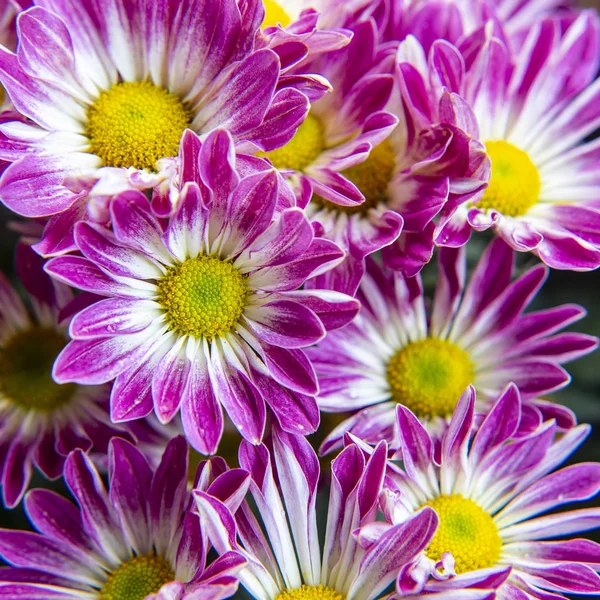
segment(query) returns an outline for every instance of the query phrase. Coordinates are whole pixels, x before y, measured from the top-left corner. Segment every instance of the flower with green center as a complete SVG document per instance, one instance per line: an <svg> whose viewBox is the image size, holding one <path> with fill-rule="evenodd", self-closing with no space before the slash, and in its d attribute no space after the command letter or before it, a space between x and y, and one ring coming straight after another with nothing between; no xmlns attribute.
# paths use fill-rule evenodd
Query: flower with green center
<svg viewBox="0 0 600 600"><path fill-rule="evenodd" d="M549 594L558 598L573 594L597 595L600 591L600 579L590 558L600 550L592 540L564 538L598 526L598 509L594 507L549 513L573 502L588 501L600 492L600 463L574 464L554 471L579 445L591 430L587 425L578 426L563 434L559 433L554 419L538 423L524 436L531 415L524 411L519 389L512 383L503 390L483 420L475 413L475 392L472 388L461 398L444 433L437 439L428 432L417 416L404 406L398 406L396 423L399 439L398 450L389 456L387 485L382 508L392 524L379 526L379 531L403 522L425 508L433 508L439 517L438 529L419 558L403 572L397 587L411 597L425 598L433 592L441 598L464 591L495 589L497 598L542 598Z"/></svg>
<svg viewBox="0 0 600 600"><path fill-rule="evenodd" d="M112 438L108 450L108 490L91 458L79 449L71 453L65 462L64 479L78 506L54 492L44 489L31 490L25 499L27 517L38 532L0 529L0 555L9 566L0 572L0 595L11 594L10 585L19 581L18 596L24 598L64 598L79 597L91 600L183 600L187 598L225 599L234 594L238 585L235 574L247 561L234 551L222 560L212 561L209 573L205 571L206 549L200 541L203 535L198 517L188 511L191 498L188 489L188 446L182 435L168 442L157 467L153 470L145 456L136 447L122 439ZM24 553L22 549L35 543L38 552Z"/></svg>
<svg viewBox="0 0 600 600"><path fill-rule="evenodd" d="M13 212L30 217L48 217L70 211L67 219L50 219L38 248L44 256L60 255L75 249L71 224L84 217L104 225L110 219L105 200L124 190L141 190L159 198L147 208L156 208L162 217L171 213L177 203L176 180L181 172L178 164L182 134L189 129L204 137L221 127L229 129L238 144L253 144L258 148L273 148L273 122L282 129L275 136L280 146L290 140L308 104L306 97L298 88L312 87L317 98L329 89L323 80L302 74L279 86L283 68L278 54L265 43L255 43L261 27L257 18L248 26L246 10L237 0L190 0L167 9L142 7L139 0L119 0L118 6L79 2L76 10L61 2L51 4L51 8L36 6L19 16L17 54L8 51L0 68L0 86L4 86L15 110L7 144L17 149L0 179L0 198ZM26 189L15 185L14 173L23 165L28 174ZM285 11L272 2L271 17L283 21ZM307 32L297 34L304 40Z"/></svg>
<svg viewBox="0 0 600 600"><path fill-rule="evenodd" d="M557 420L561 429L569 429L576 422L571 411L539 399L544 393L567 385L570 379L562 363L593 351L599 343L595 337L576 333L554 334L584 316L584 309L573 305L558 306L548 311L523 313L543 283L548 271L541 265L535 266L512 282L514 259L511 249L501 240L494 240L484 252L469 281L465 279L466 255L462 249L442 249L439 254L435 294L431 300L424 292L421 276L411 277L380 266L373 260L367 260L367 270L357 294L362 306L357 319L342 331L332 333L308 352L316 370L320 385L319 406L327 412L355 411L334 429L321 445L321 451L326 452L341 446L347 431L371 443L383 438L395 446L398 442L394 424L397 406L405 406L421 419L427 428L438 435L446 428L458 399L470 384L478 391L477 409L484 415L503 388L512 381L521 386L524 399L533 413Z"/></svg>
<svg viewBox="0 0 600 600"><path fill-rule="evenodd" d="M182 422L188 441L201 455L215 454L224 429L224 408L241 435L252 443L259 443L266 428L267 406L289 429L305 435L316 430L320 415L314 398L317 388L314 372L303 350L322 339L328 330L344 326L358 313L358 302L349 296L328 290L302 289L307 279L336 265L345 256L336 244L316 236L302 209L285 207L289 197L283 193L275 169L235 171L235 147L230 135L222 129L201 142L193 132L185 132L181 159L191 166L201 155L203 168L192 170L199 179L182 183L181 200L165 231L161 223L148 214L148 202L143 193L129 191L111 200L111 221L115 236L85 221L76 224L75 235L82 257L66 256L52 259L45 268L60 280L90 291L104 285L104 298L75 315L69 327L72 340L60 354L53 371L58 382L99 383L116 379L112 389L112 417L117 423L145 416L153 410L163 423L171 422L181 407ZM82 273L94 272L90 280L81 277Z"/></svg>
<svg viewBox="0 0 600 600"><path fill-rule="evenodd" d="M117 83L109 90L102 92L93 105L88 108L86 134L90 141L89 151L99 156L104 166L156 170L158 161L163 158L176 156L179 149L179 143L184 130L190 125L191 113L176 95L147 81Z"/></svg>
<svg viewBox="0 0 600 600"><path fill-rule="evenodd" d="M247 296L249 292L245 277L229 262L223 261L217 257L203 255L186 261L170 269L158 283L158 301L166 312L166 318L171 328L179 334L211 340L215 337L221 337L234 330L244 311Z"/></svg>
<svg viewBox="0 0 600 600"><path fill-rule="evenodd" d="M473 364L468 354L457 345L444 339L427 338L423 340L412 342L397 351L391 358L387 366L387 378L393 401L406 406L421 418L427 420L437 417L447 418L451 416L457 400L474 378Z"/></svg>
<svg viewBox="0 0 600 600"><path fill-rule="evenodd" d="M494 210L511 217L516 217L524 215L538 202L541 188L540 174L527 153L507 142L502 140L488 142L485 147L491 160L491 175L489 184L485 191L481 200L476 204L477 208Z"/></svg>
<svg viewBox="0 0 600 600"><path fill-rule="evenodd" d="M436 512L440 520L437 532L425 551L427 557L436 562L441 561L444 553L450 552L455 560L455 573L463 573L493 567L500 558L502 542L495 524L491 516L473 501L458 494L448 496L443 495L428 501L425 505L432 507Z"/></svg>
<svg viewBox="0 0 600 600"><path fill-rule="evenodd" d="M158 592L163 585L174 580L175 576L172 566L164 558L152 554L144 556L137 556L123 563L111 574L99 593L98 600L143 600L151 594Z"/></svg>
<svg viewBox="0 0 600 600"><path fill-rule="evenodd" d="M133 431L148 441L157 439L144 421L134 426L112 424L108 412L109 390L104 386L82 386L72 383L60 384L53 379L52 371L55 360L69 340L66 326L59 324L61 311L73 298L72 292L65 286L52 282L43 269L43 260L28 246L19 243L16 250L17 271L29 296L25 304L0 272L0 415L3 425L0 432L0 445L6 449L2 485L2 498L6 506L13 507L19 503L29 484L34 466L46 477L54 479L60 476L66 455L76 448L84 448L92 452L105 451L107 435L133 438Z"/></svg>

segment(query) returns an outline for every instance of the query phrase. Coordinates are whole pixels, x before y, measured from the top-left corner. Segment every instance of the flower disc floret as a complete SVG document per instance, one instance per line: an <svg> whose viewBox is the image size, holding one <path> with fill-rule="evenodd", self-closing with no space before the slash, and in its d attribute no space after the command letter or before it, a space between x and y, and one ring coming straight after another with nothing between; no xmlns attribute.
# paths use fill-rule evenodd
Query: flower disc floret
<svg viewBox="0 0 600 600"><path fill-rule="evenodd" d="M328 587L322 585L312 586L303 585L299 588L289 590L285 590L278 595L275 600L345 600L342 594Z"/></svg>
<svg viewBox="0 0 600 600"><path fill-rule="evenodd" d="M526 214L537 202L540 196L541 182L538 170L527 153L505 141L501 140L486 143L486 149L491 160L491 176L489 184L477 206L481 208L493 209L507 216L516 217Z"/></svg>
<svg viewBox="0 0 600 600"><path fill-rule="evenodd" d="M292 19L291 18L279 3L272 0L263 0L265 11L265 17L262 24L262 27L269 27L279 24L284 28L291 24Z"/></svg>
<svg viewBox="0 0 600 600"><path fill-rule="evenodd" d="M188 260L169 270L165 276L158 282L158 301L165 311L167 320L173 330L182 335L211 339L225 334L232 330L242 315L248 291L246 279L231 263L211 255L203 255Z"/></svg>
<svg viewBox="0 0 600 600"><path fill-rule="evenodd" d="M434 561L440 561L444 552L451 552L456 562L455 569L458 574L491 567L497 563L500 557L502 545L502 541L497 528L491 516L472 500L459 494L443 495L430 501L425 505L432 507L438 514L440 521L438 529L434 537L426 549L427 556Z"/></svg>
<svg viewBox="0 0 600 600"><path fill-rule="evenodd" d="M174 580L175 575L169 563L164 559L156 555L149 555L136 557L124 563L114 572L110 576L108 580L100 592L99 600L144 600L148 595L158 592L163 585Z"/></svg>
<svg viewBox="0 0 600 600"><path fill-rule="evenodd" d="M324 127L319 119L309 113L303 123L297 130L293 138L283 147L265 154L277 169L289 169L297 171L302 171L319 157L325 146Z"/></svg>
<svg viewBox="0 0 600 600"><path fill-rule="evenodd" d="M393 400L408 407L418 418L446 417L451 415L459 397L473 380L474 368L469 355L455 344L446 340L430 338L411 343L397 351L390 360L387 367L387 378L391 391Z"/></svg>
<svg viewBox="0 0 600 600"><path fill-rule="evenodd" d="M176 95L147 81L119 82L108 90L101 93L97 100L88 110L86 134L90 140L89 151L99 156L105 166L133 168L155 170L156 162L160 159L177 155L182 134L191 121L191 114Z"/></svg>
<svg viewBox="0 0 600 600"><path fill-rule="evenodd" d="M18 333L11 338L0 351L0 396L22 409L44 412L49 412L67 404L72 398L77 386L73 384L60 385L54 382L51 373L54 361L67 342L63 335L50 328L33 327Z"/></svg>

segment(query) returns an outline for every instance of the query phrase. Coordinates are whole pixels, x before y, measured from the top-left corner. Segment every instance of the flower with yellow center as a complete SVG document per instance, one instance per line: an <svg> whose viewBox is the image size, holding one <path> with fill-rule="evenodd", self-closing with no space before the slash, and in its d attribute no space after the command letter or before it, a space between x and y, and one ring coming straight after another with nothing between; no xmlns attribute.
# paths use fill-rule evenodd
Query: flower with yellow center
<svg viewBox="0 0 600 600"><path fill-rule="evenodd" d="M538 202L541 188L541 182L538 170L527 153L510 143L503 140L486 142L486 149L491 160L491 175L489 184L485 191L481 200L477 204L477 208L492 209L511 217L516 217L524 215Z"/></svg>
<svg viewBox="0 0 600 600"><path fill-rule="evenodd" d="M396 351L389 361L387 368L387 377L393 401L406 406L421 419L430 419L437 417L447 418L451 415L458 399L474 378L474 366L468 354L457 345L444 339L428 338L423 340L412 342Z"/></svg>
<svg viewBox="0 0 600 600"><path fill-rule="evenodd" d="M458 494L448 495L443 495L429 501L425 505L434 508L440 520L437 532L425 551L427 556L435 562L440 561L444 553L450 552L456 561L455 569L458 574L493 567L500 558L502 543L497 527L489 514L473 501Z"/></svg>
<svg viewBox="0 0 600 600"><path fill-rule="evenodd" d="M584 549L599 551L590 540L565 539L565 535L582 533L597 525L598 509L594 507L549 513L577 501L588 501L600 492L600 463L572 464L553 473L553 468L567 459L589 433L589 426L581 425L559 435L555 420L529 425L531 418L524 409L519 388L511 382L502 392L485 415L477 414L473 387L461 397L449 423L441 434L428 432L422 422L405 407L399 406L396 412L397 450L389 455L387 488L383 496L383 509L393 523L404 523L407 517L427 509L434 509L439 520L435 534L429 541L420 557L403 574L399 586L422 598L433 592L444 598L446 593L460 594L460 590L496 590L497 598L520 597L525 588L533 598L547 595L581 593L584 588L597 594L600 590L600 579L589 565L589 557Z"/></svg>
<svg viewBox="0 0 600 600"><path fill-rule="evenodd" d="M102 92L94 104L88 108L86 134L90 141L89 151L101 158L104 166L154 170L159 159L176 156L179 149L179 143L184 130L191 122L191 112L176 95L147 81L117 83L109 90Z"/></svg>
<svg viewBox="0 0 600 600"><path fill-rule="evenodd" d="M135 557L119 566L115 571L110 574L108 579L99 593L98 600L143 600L149 595L158 592L163 585L174 580L174 573L171 565L166 560L159 556L152 554L143 556Z"/></svg>

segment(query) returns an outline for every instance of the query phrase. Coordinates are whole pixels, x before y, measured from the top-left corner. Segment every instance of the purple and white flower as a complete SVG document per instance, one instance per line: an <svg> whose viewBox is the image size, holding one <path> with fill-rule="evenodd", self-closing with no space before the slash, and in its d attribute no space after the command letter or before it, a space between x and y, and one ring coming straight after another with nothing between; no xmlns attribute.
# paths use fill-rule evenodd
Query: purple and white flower
<svg viewBox="0 0 600 600"><path fill-rule="evenodd" d="M246 563L240 554L229 553L205 568L206 555L209 550L197 516L189 511L187 444L181 436L169 443L155 472L136 448L124 440L114 439L109 447L109 484L107 490L98 472L88 457L79 450L72 452L65 463L64 479L78 506L52 491L40 489L30 491L25 500L27 514L36 532L0 529L0 556L12 566L0 570L0 599L25 598L29 600L131 598L150 600L221 600L235 593L238 583L235 574Z"/></svg>
<svg viewBox="0 0 600 600"><path fill-rule="evenodd" d="M546 279L548 269L542 265L535 266L512 282L514 252L499 238L488 246L467 283L465 249L440 249L437 285L430 311L428 310L420 276L412 278L384 270L371 261L358 294L363 307L355 321L340 331L333 332L308 352L318 376L320 393L317 399L321 410L335 412L360 410L341 424L329 435L323 447L324 452L340 444L346 430L373 444L380 439L396 440L395 411L397 403L407 406L434 431L443 431L460 395L468 385L474 385L478 393L478 412L484 415L507 383L516 382L524 398L523 424L534 430L544 419L555 418L563 431L575 425L574 414L564 406L537 398L568 385L570 377L561 364L585 355L597 347L598 339L584 334L558 331L582 318L586 311L578 305L568 304L549 309L523 313Z"/></svg>
<svg viewBox="0 0 600 600"><path fill-rule="evenodd" d="M16 267L22 283L29 294L26 305L1 272L0 274L0 466L2 497L5 506L12 508L19 503L31 479L34 465L49 479L56 479L62 474L65 457L77 447L101 457L106 453L111 436L120 436L133 441L138 433L150 442L156 441L141 421L133 430L126 425L112 425L109 415L109 386L60 385L51 379L51 370L56 357L68 342L67 326L63 322L61 311L74 299L71 291L64 285L53 282L43 271L41 258L28 246L21 244L16 248Z"/></svg>
<svg viewBox="0 0 600 600"><path fill-rule="evenodd" d="M356 445L348 445L333 462L324 548L320 550L317 516L317 490L320 483L319 460L306 438L285 433L275 427L273 431L272 450L242 442L239 455L240 466L249 474L249 489L257 509L255 514L246 500L240 503L239 493L232 494L235 486L223 482L240 479L237 471L226 472L221 477L221 485L193 491L202 527L219 554L238 553L248 561L238 574L240 582L253 598L263 600L312 598L326 600L371 600L384 597L386 588L393 582L402 568L408 564L425 548L435 532L437 521L433 510L426 508L404 523L390 527L365 550L357 543L356 530L369 524L375 524L386 468L387 446L382 442L368 460Z"/></svg>
<svg viewBox="0 0 600 600"><path fill-rule="evenodd" d="M214 454L222 435L224 408L242 435L254 444L260 442L266 425L267 405L285 430L307 434L317 429L319 413L314 397L319 390L313 367L302 349L321 340L329 330L345 326L357 313L360 305L353 298L330 290L299 290L308 278L336 265L344 254L333 242L316 237L302 209L285 207L287 186L282 185L275 169L238 173L232 137L221 129L202 142L190 131L182 142L182 197L165 231L147 209L147 198L138 190L120 194L111 202L111 220L114 233L84 221L75 226L75 239L83 256L61 256L48 261L47 271L63 282L107 298L95 303L74 316L69 329L72 340L55 362L54 375L57 381L96 384L116 379L111 396L111 416L117 422L140 418L154 410L161 422L169 422L181 407L182 424L189 442L201 453Z"/></svg>
<svg viewBox="0 0 600 600"><path fill-rule="evenodd" d="M600 491L600 463L574 464L555 471L589 434L590 427L583 424L559 436L554 420L544 422L526 437L515 437L523 417L519 390L512 384L501 395L474 436L475 414L474 389L470 388L460 400L439 446L412 412L401 405L396 409L401 447L392 459L403 459L403 468L390 461L384 505L388 521L394 524L404 523L425 507L433 507L440 518L436 534L420 558L404 570L398 581L398 593L426 598L431 594L458 593L466 588L495 587L497 600L531 600L543 598L561 599L568 594L600 595L600 545L590 540L565 538L600 526L600 509L596 507L549 514L545 513L571 503L591 499ZM381 535L381 525L370 535L370 525L360 536Z"/></svg>
<svg viewBox="0 0 600 600"><path fill-rule="evenodd" d="M532 27L520 51L513 55L491 27L475 33L456 47L442 40L434 42L427 58L415 37L405 41L403 52L421 58L399 64L413 97L445 98L444 118L484 144L491 161L491 174L488 187L457 208L452 217L437 224L436 244L455 247L466 243L472 230L492 229L517 251L532 252L554 269L593 270L600 264L600 183L598 179L598 140L585 141L600 123L599 101L600 81L596 77L600 63L598 18L594 13L586 11L576 16L543 20ZM416 88L416 69L426 84Z"/></svg>
<svg viewBox="0 0 600 600"><path fill-rule="evenodd" d="M187 127L204 136L219 127L226 127L237 142L251 142L265 151L273 148L273 128L277 129L277 142L289 140L309 108L305 95L290 87L278 90L281 60L271 49L253 47L260 23L243 19L236 0L194 0L182 3L148 0L118 0L81 2L77 0L41 0L18 16L18 45L16 53L0 48L0 81L23 118L1 124L0 159L13 163L0 178L1 201L18 214L29 217L50 217L42 242L36 247L41 254L52 255L72 250L72 223L85 216L103 224L109 219L105 199L125 189L149 189L166 183L177 171L175 162L182 134ZM262 10L260 0L246 0L247 10Z"/></svg>

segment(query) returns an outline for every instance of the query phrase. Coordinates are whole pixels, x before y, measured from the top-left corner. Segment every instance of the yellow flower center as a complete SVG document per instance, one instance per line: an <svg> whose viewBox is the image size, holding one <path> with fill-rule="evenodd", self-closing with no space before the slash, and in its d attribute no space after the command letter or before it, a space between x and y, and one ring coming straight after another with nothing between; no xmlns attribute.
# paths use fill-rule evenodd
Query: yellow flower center
<svg viewBox="0 0 600 600"><path fill-rule="evenodd" d="M483 198L476 204L479 208L494 209L505 215L514 217L523 215L536 204L539 198L541 187L541 182L539 172L527 153L507 142L501 140L488 142L485 147L491 160L491 176L488 188L484 192Z"/></svg>
<svg viewBox="0 0 600 600"><path fill-rule="evenodd" d="M170 565L164 558L154 555L136 557L124 563L115 571L109 577L99 594L99 600L144 600L148 595L156 593L165 584L174 580L174 572Z"/></svg>
<svg viewBox="0 0 600 600"><path fill-rule="evenodd" d="M302 171L313 162L321 153L325 147L324 128L322 124L317 118L310 114L308 114L304 122L300 126L292 139L284 147L265 153L260 154L270 159L274 166L278 169L289 169L297 171Z"/></svg>
<svg viewBox="0 0 600 600"><path fill-rule="evenodd" d="M109 90L103 92L88 111L86 134L90 141L89 151L102 159L103 165L113 167L134 167L140 169L154 169L157 161L162 158L173 157L177 155L182 134L191 121L191 113L177 96L147 81L117 83Z"/></svg>
<svg viewBox="0 0 600 600"><path fill-rule="evenodd" d="M278 3L273 0L263 0L265 11L265 17L262 24L262 28L267 27L275 26L279 23L284 28L291 24L291 19L285 10Z"/></svg>
<svg viewBox="0 0 600 600"><path fill-rule="evenodd" d="M387 377L393 400L407 407L419 418L446 417L451 415L458 399L473 379L474 367L468 354L456 345L448 341L434 338L429 338L411 343L397 351L388 362Z"/></svg>
<svg viewBox="0 0 600 600"><path fill-rule="evenodd" d="M491 567L497 563L500 557L502 545L502 541L492 517L477 504L471 500L458 494L448 496L444 495L430 501L425 505L431 507L437 512L440 521L438 530L426 550L426 556L435 561L439 561L445 552L451 552L456 562L456 570L458 574Z"/></svg>
<svg viewBox="0 0 600 600"><path fill-rule="evenodd" d="M59 385L52 380L51 373L54 361L67 342L64 336L52 329L32 328L15 334L0 350L0 397L22 409L43 412L50 412L70 402L76 389L76 384Z"/></svg>
<svg viewBox="0 0 600 600"><path fill-rule="evenodd" d="M395 155L390 141L386 139L372 150L365 161L342 171L342 175L355 184L365 197L365 201L359 205L353 206L342 206L324 199L318 196L312 197L316 205L340 212L351 214L359 213L366 214L370 208L374 208L381 203L385 203L387 199L387 190L394 174L395 162Z"/></svg>
<svg viewBox="0 0 600 600"><path fill-rule="evenodd" d="M328 587L322 586L324 585L312 586L303 585L299 588L290 590L285 590L276 596L275 600L345 600L342 594Z"/></svg>
<svg viewBox="0 0 600 600"><path fill-rule="evenodd" d="M245 277L229 262L223 261L217 257L205 255L190 259L171 269L167 273L158 283L158 301L166 312L166 318L172 329L182 335L211 339L217 336L221 336L232 330L242 315L245 305L246 298L249 293Z"/></svg>

